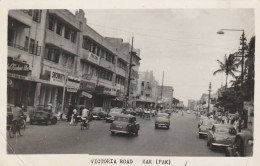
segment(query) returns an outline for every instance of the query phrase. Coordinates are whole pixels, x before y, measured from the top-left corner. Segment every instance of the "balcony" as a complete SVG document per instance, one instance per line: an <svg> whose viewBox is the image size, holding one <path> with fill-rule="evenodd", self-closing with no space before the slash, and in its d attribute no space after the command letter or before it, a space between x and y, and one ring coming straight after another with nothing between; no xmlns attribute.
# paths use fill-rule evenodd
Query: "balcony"
<svg viewBox="0 0 260 166"><path fill-rule="evenodd" d="M99 85L108 86L112 86L112 81L109 81L105 79L99 78Z"/></svg>
<svg viewBox="0 0 260 166"><path fill-rule="evenodd" d="M127 74L126 71L119 67L117 67L116 70L116 74L120 75L124 77L126 77Z"/></svg>
<svg viewBox="0 0 260 166"><path fill-rule="evenodd" d="M9 16L16 19L17 20L22 23L26 26L30 27L33 21L32 20L32 16L31 16L24 12L20 10L9 10L8 15Z"/></svg>
<svg viewBox="0 0 260 166"><path fill-rule="evenodd" d="M69 40L63 37L48 29L46 29L46 43L54 45L60 48L62 45L62 49L66 50L67 51L76 55L77 55L77 45L74 43L73 43Z"/></svg>
<svg viewBox="0 0 260 166"><path fill-rule="evenodd" d="M115 65L110 62L109 62L103 58L101 58L100 61L100 66L105 67L103 68L107 69L111 71L115 71L114 67Z"/></svg>
<svg viewBox="0 0 260 166"><path fill-rule="evenodd" d="M79 23L73 14L66 10L52 9L50 9L49 12L50 15L54 15L58 17L65 22L74 28L75 30L80 31L79 26L80 24Z"/></svg>
<svg viewBox="0 0 260 166"><path fill-rule="evenodd" d="M37 55L35 56L40 56L41 50L41 46L36 45L38 44L33 44L31 43L29 47L29 49L24 47L25 46L21 46L12 42L8 42L8 46L24 51L29 53L30 54Z"/></svg>

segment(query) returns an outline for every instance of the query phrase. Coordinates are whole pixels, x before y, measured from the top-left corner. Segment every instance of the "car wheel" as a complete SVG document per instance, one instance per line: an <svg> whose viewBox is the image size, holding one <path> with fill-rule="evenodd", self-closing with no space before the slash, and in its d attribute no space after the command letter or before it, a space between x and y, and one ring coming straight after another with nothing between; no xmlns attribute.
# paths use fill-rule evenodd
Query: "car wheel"
<svg viewBox="0 0 260 166"><path fill-rule="evenodd" d="M209 144L209 140L207 140L207 145L209 148L210 142Z"/></svg>
<svg viewBox="0 0 260 166"><path fill-rule="evenodd" d="M167 126L167 129L170 129L170 126Z"/></svg>
<svg viewBox="0 0 260 166"><path fill-rule="evenodd" d="M111 135L114 135L116 133L113 131L111 131Z"/></svg>
<svg viewBox="0 0 260 166"><path fill-rule="evenodd" d="M158 127L158 125L155 125L155 129L159 128Z"/></svg>
<svg viewBox="0 0 260 166"><path fill-rule="evenodd" d="M199 136L200 140L202 137L202 135L200 133Z"/></svg>
<svg viewBox="0 0 260 166"><path fill-rule="evenodd" d="M54 117L51 122L54 126L57 122L57 119L58 118Z"/></svg>
<svg viewBox="0 0 260 166"><path fill-rule="evenodd" d="M214 148L214 146L211 141L209 145L211 151L212 151L216 150Z"/></svg>
<svg viewBox="0 0 260 166"><path fill-rule="evenodd" d="M135 136L139 135L138 134L138 130L135 132Z"/></svg>

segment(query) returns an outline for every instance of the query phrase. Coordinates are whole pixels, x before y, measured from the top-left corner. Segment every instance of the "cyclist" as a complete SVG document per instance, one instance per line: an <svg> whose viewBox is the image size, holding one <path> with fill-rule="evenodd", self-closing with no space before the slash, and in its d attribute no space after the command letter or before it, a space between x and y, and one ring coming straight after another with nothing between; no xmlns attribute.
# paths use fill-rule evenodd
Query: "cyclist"
<svg viewBox="0 0 260 166"><path fill-rule="evenodd" d="M12 118L13 124L19 123L18 124L22 123L21 122L21 116L24 116L24 114L21 107L16 104L14 107L12 113L13 111L13 120Z"/></svg>
<svg viewBox="0 0 260 166"><path fill-rule="evenodd" d="M89 110L85 107L81 107L82 111L82 115L81 118L84 122L84 124L87 124L88 122Z"/></svg>

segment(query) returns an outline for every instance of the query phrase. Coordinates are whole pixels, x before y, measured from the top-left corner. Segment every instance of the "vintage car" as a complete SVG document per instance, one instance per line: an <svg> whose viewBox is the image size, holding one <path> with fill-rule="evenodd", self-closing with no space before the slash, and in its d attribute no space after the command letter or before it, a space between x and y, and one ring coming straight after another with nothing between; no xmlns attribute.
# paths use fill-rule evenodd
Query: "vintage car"
<svg viewBox="0 0 260 166"><path fill-rule="evenodd" d="M232 147L227 147L226 152L226 156L238 156L236 157L243 156L241 157L248 156L253 156L253 135L252 131L242 131L242 132L237 134L235 138L235 142Z"/></svg>
<svg viewBox="0 0 260 166"><path fill-rule="evenodd" d="M107 115L107 114L103 109L102 107L95 107L91 110L92 118L96 120L105 119Z"/></svg>
<svg viewBox="0 0 260 166"><path fill-rule="evenodd" d="M206 116L201 115L198 123L198 127L200 127L201 124L204 119L210 119Z"/></svg>
<svg viewBox="0 0 260 166"><path fill-rule="evenodd" d="M35 110L31 116L30 114L30 124L34 124L35 122L39 124L45 123L47 126L49 122L52 124L56 124L57 122L57 117L53 114L52 109L44 107L45 106L37 106L36 111Z"/></svg>
<svg viewBox="0 0 260 166"><path fill-rule="evenodd" d="M116 115L118 114L122 114L124 110L123 108L112 108L108 114L107 114L106 118L106 122L113 122L115 118Z"/></svg>
<svg viewBox="0 0 260 166"><path fill-rule="evenodd" d="M209 131L211 130L214 123L214 120L210 119L206 118L208 119L203 119L199 127L199 138L203 138L203 136L207 136Z"/></svg>
<svg viewBox="0 0 260 166"><path fill-rule="evenodd" d="M126 114L136 115L136 112L132 109L134 108L126 108L124 112Z"/></svg>
<svg viewBox="0 0 260 166"><path fill-rule="evenodd" d="M168 130L170 127L170 118L169 114L165 113L158 113L155 120L155 129L159 128L160 127L166 127Z"/></svg>
<svg viewBox="0 0 260 166"><path fill-rule="evenodd" d="M116 133L122 133L134 135L138 135L138 132L140 128L140 124L136 122L136 117L132 115L118 114L117 116L116 114L114 121L111 123L110 128L111 134L114 135Z"/></svg>
<svg viewBox="0 0 260 166"><path fill-rule="evenodd" d="M209 131L207 141L207 146L209 146L211 150L214 150L215 146L227 147L232 145L235 141L236 132L235 128L231 125L225 124L214 124L211 131Z"/></svg>

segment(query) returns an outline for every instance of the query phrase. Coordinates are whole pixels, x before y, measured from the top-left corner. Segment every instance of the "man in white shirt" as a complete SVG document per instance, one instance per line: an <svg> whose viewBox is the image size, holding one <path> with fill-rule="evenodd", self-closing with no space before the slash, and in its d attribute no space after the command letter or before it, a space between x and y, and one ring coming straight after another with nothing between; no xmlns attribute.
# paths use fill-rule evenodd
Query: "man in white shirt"
<svg viewBox="0 0 260 166"><path fill-rule="evenodd" d="M89 110L84 107L82 107L82 115L81 117L84 121L85 119L87 124L88 122Z"/></svg>

